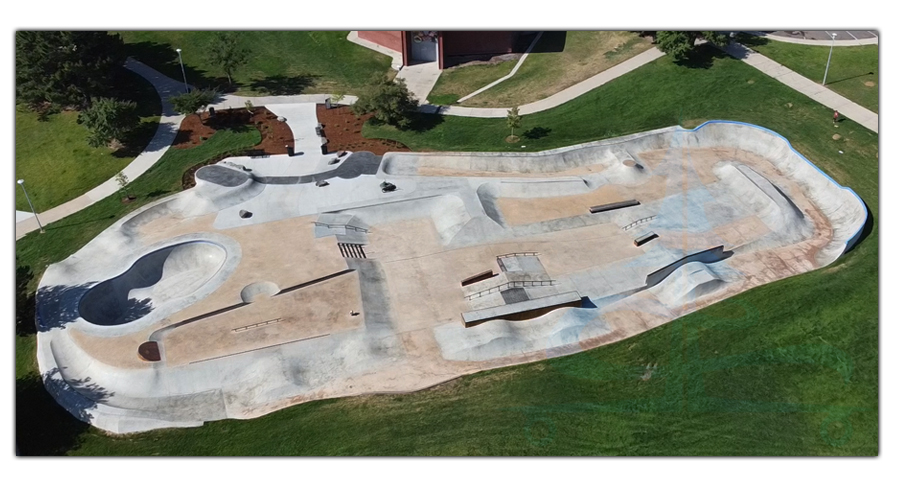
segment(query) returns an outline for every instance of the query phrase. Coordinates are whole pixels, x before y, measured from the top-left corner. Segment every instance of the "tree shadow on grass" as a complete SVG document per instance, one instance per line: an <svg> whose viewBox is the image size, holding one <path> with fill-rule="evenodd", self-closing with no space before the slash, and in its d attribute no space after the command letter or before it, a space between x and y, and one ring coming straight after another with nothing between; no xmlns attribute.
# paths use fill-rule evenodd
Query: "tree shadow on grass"
<svg viewBox="0 0 900 500"><path fill-rule="evenodd" d="M522 133L524 137L534 140L543 138L549 135L552 129L544 127L534 127Z"/></svg>
<svg viewBox="0 0 900 500"><path fill-rule="evenodd" d="M730 58L731 56L725 52L709 44L703 44L692 51L687 58L681 60L675 61L675 64L684 67L694 69L707 69L711 68L716 60L721 59Z"/></svg>
<svg viewBox="0 0 900 500"><path fill-rule="evenodd" d="M291 95L300 94L314 83L318 75L300 75L292 76L277 75L255 79L250 83L249 87L252 91L274 95Z"/></svg>
<svg viewBox="0 0 900 500"><path fill-rule="evenodd" d="M739 43L751 48L768 45L771 41L767 38L743 32L741 32L736 35L735 40Z"/></svg>
<svg viewBox="0 0 900 500"><path fill-rule="evenodd" d="M33 374L16 380L16 450L18 455L35 456L62 455L69 451L77 448L81 442L81 435L89 429L89 423L93 418L90 412L100 403L106 402L114 394L93 382L89 378L65 381L59 376L59 368L54 368L40 376ZM66 409L59 404L51 393L66 403Z"/></svg>
<svg viewBox="0 0 900 500"><path fill-rule="evenodd" d="M205 71L187 64L184 65L184 75L182 75L181 68L176 50L171 44L146 41L126 44L126 54L177 81L182 81L186 78L189 85L206 88L227 87L227 79L223 77L213 77Z"/></svg>
<svg viewBox="0 0 900 500"><path fill-rule="evenodd" d="M167 122L161 123L160 122L142 122L133 130L128 135L125 139L122 147L112 153L113 156L119 158L133 158L145 151L150 152L157 151L170 144L171 142L168 138L171 134L176 132L174 125Z"/></svg>
<svg viewBox="0 0 900 500"><path fill-rule="evenodd" d="M28 286L34 276L30 266L16 266L16 335L25 337L36 333L35 312L35 294L28 291Z"/></svg>
<svg viewBox="0 0 900 500"><path fill-rule="evenodd" d="M444 122L444 115L437 113L416 113L410 125L405 129L414 132L424 132L433 129Z"/></svg>

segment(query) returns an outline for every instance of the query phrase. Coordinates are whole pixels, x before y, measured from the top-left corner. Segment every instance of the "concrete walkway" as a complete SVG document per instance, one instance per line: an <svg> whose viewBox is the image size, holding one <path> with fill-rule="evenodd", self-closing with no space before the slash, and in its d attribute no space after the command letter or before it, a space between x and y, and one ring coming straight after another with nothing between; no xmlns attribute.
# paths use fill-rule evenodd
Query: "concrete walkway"
<svg viewBox="0 0 900 500"><path fill-rule="evenodd" d="M526 60L533 49L539 41L544 32L540 31L535 37L525 51L520 57L513 69L506 75L467 95L461 98L456 102L460 103L463 102L501 83L514 76Z"/></svg>
<svg viewBox="0 0 900 500"><path fill-rule="evenodd" d="M873 131L878 133L878 114L871 111L828 89L820 84L802 76L782 65L740 44L733 43L724 49L728 54L743 61L771 77L807 96L831 109L836 110L843 116Z"/></svg>
<svg viewBox="0 0 900 500"><path fill-rule="evenodd" d="M654 47L642 53L579 83L572 86L544 99L528 104L519 107L519 115L525 115L540 112L553 108L578 97L610 81L634 70L663 56L663 52ZM439 106L427 105L422 107L422 112L438 113L446 115L457 116L493 118L505 118L509 108L472 108L457 106Z"/></svg>
<svg viewBox="0 0 900 500"><path fill-rule="evenodd" d="M764 32L750 31L746 33L781 42L805 45L830 46L833 44L829 33L836 33L837 36L834 41L834 46L847 46L878 45L878 37L876 33L867 31L850 31L832 30L830 31L812 31L798 32L804 34L801 36L793 35L788 32L779 31L773 32Z"/></svg>
<svg viewBox="0 0 900 500"><path fill-rule="evenodd" d="M400 69L396 77L404 80L411 94L421 103L427 103L427 98L441 74L437 61L424 63L405 66Z"/></svg>
<svg viewBox="0 0 900 500"><path fill-rule="evenodd" d="M162 114L157 131L144 151L133 160L122 172L132 181L141 175L156 163L173 142L184 116L176 114L168 100L172 96L180 94L183 90L183 83L172 79L133 59L129 58L124 66L146 79L154 86L160 97L162 104ZM90 191L70 201L38 214L41 223L46 225L75 213L119 191L119 186L114 177ZM33 216L20 221L17 212L16 240L37 229L39 225ZM39 186L32 185L28 189L39 189Z"/></svg>

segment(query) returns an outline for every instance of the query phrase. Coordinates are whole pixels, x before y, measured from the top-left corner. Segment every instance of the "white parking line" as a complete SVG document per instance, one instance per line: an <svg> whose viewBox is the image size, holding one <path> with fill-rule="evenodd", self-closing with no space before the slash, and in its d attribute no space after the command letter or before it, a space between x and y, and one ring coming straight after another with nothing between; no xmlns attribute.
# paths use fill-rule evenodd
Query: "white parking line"
<svg viewBox="0 0 900 500"><path fill-rule="evenodd" d="M851 32L847 31L845 32L848 33L854 40L858 40L858 38L854 36Z"/></svg>
<svg viewBox="0 0 900 500"><path fill-rule="evenodd" d="M878 35L875 33L871 31L866 31L869 33L873 35L874 37L878 38Z"/></svg>

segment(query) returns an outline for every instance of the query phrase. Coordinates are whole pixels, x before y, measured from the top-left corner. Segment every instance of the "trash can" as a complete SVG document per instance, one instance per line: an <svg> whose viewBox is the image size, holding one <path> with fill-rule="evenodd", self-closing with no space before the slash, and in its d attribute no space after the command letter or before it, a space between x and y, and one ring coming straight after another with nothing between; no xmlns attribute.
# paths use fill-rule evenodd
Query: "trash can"
<svg viewBox="0 0 900 500"><path fill-rule="evenodd" d="M294 149L293 145L287 144L285 146L287 153L288 156L293 156L294 154Z"/></svg>

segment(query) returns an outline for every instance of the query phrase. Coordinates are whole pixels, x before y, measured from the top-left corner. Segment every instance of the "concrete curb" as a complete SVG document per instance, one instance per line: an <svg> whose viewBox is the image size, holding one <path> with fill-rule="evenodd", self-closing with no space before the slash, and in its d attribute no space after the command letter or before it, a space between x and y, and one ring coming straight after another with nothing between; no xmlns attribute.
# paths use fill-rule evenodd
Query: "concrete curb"
<svg viewBox="0 0 900 500"><path fill-rule="evenodd" d="M744 32L746 33L780 42L803 45L820 46L832 46L832 40L819 40L801 39L776 35L760 32ZM833 43L835 47L878 45L878 37L874 38L869 38L854 40L835 40Z"/></svg>

